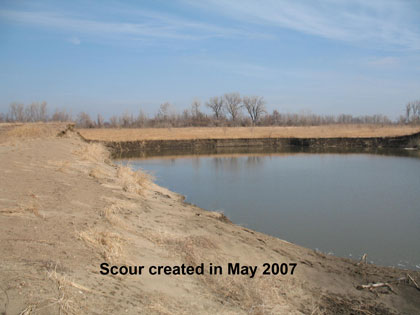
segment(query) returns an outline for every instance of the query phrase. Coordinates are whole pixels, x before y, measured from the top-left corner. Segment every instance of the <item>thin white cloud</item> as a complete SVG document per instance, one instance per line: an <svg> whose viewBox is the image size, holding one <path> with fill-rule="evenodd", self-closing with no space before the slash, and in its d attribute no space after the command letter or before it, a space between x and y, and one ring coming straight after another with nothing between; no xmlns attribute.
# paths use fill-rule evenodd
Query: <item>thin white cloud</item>
<svg viewBox="0 0 420 315"><path fill-rule="evenodd" d="M311 71L307 69L296 69L292 70L288 69L280 69L273 67L269 67L261 64L231 59L225 60L217 59L213 59L205 57L194 57L188 59L186 63L202 67L226 74L238 75L243 77L263 79L293 78L300 79L318 79L326 75L326 71L321 72Z"/></svg>
<svg viewBox="0 0 420 315"><path fill-rule="evenodd" d="M269 34L258 32L249 28L248 29L240 28L235 28L212 24L185 19L159 12L155 12L148 10L119 9L119 11L128 16L135 17L140 17L153 23L160 23L169 27L185 31L192 30L195 32L207 33L211 37L242 37L271 39L274 37Z"/></svg>
<svg viewBox="0 0 420 315"><path fill-rule="evenodd" d="M138 40L146 38L147 39L159 38L181 40L194 40L221 37L268 37L265 35L250 31L239 29L219 26L205 23L181 19L173 17L161 15L148 11L137 11L137 20L141 20L141 23L120 21L104 21L75 17L55 12L35 11L0 10L0 18L17 23L34 25L52 29L59 29L67 31L104 37L108 38L117 35L120 40L124 35L126 38Z"/></svg>
<svg viewBox="0 0 420 315"><path fill-rule="evenodd" d="M226 61L210 59L205 59L202 58L189 61L198 65L203 66L214 69L218 69L218 71L223 71L224 73L228 73L242 76L247 77L256 77L261 78L269 76L275 74L277 72L267 67L256 64L249 63L231 60Z"/></svg>
<svg viewBox="0 0 420 315"><path fill-rule="evenodd" d="M73 37L68 40L68 41L74 45L79 45L81 44L81 40L77 37Z"/></svg>
<svg viewBox="0 0 420 315"><path fill-rule="evenodd" d="M182 0L186 3L230 17L245 23L250 23L274 27L286 28L304 33L331 39L353 42L363 42L378 45L383 45L416 50L420 49L420 31L418 22L420 18L420 6L414 7L414 2L391 0L386 1L380 0L345 0L341 1L325 0L311 1L295 0L291 1L285 0L267 0L263 1L245 0L240 1L226 0L210 0L204 1Z"/></svg>
<svg viewBox="0 0 420 315"><path fill-rule="evenodd" d="M374 66L377 67L386 67L395 66L399 64L400 60L399 58L390 56L386 56L386 57L375 58L368 61L368 65Z"/></svg>
<svg viewBox="0 0 420 315"><path fill-rule="evenodd" d="M0 17L15 22L40 26L57 29L57 28L73 32L86 33L98 35L119 35L124 34L134 36L159 37L166 37L178 39L184 39L191 37L188 35L179 34L170 29L167 29L162 26L155 26L144 23L107 22L69 17L58 13L44 12L30 12L22 11L2 10L0 13Z"/></svg>

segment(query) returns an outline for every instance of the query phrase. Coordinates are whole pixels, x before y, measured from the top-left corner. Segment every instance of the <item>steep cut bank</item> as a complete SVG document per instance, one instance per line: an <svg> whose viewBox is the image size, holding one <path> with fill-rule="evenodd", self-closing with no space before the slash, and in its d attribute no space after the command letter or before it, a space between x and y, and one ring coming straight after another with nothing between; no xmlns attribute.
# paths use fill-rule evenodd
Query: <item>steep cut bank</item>
<svg viewBox="0 0 420 315"><path fill-rule="evenodd" d="M2 258L0 264L0 314L262 314L414 314L420 312L420 292L411 280L396 280L402 278L407 279L407 271L372 265L326 255L232 224L221 214L204 210L184 202L182 197L154 184L145 173L135 173L127 168L114 166L102 144L87 143L64 125L0 125L0 251ZM147 271L150 266L221 265L224 271L222 275L151 275L146 272L141 275L101 275L101 263L120 265L143 265ZM297 263L293 274L262 275L263 263ZM244 266L259 266L254 275L226 275L229 263ZM356 288L362 284L386 282L391 285L368 290ZM410 272L410 277L420 284L420 273Z"/></svg>
<svg viewBox="0 0 420 315"><path fill-rule="evenodd" d="M402 126L398 127L384 127L372 126L368 127L354 126L322 126L320 127L295 127L215 128L204 128L144 129L99 129L94 130L84 129L80 130L81 135L88 141L103 143L114 155L136 152L148 155L157 155L180 151L192 153L215 152L229 148L252 150L260 149L261 150L278 151L296 148L325 149L329 148L350 149L405 148L418 149L420 145L420 128Z"/></svg>

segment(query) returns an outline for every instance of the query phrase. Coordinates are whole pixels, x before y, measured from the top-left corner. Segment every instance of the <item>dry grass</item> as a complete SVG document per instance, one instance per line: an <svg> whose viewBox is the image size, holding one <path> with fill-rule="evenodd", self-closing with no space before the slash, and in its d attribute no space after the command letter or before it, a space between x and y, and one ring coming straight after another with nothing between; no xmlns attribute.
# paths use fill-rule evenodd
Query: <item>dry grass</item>
<svg viewBox="0 0 420 315"><path fill-rule="evenodd" d="M134 171L128 166L119 166L117 170L117 176L124 191L133 193L142 194L144 190L151 181L153 176L142 171Z"/></svg>
<svg viewBox="0 0 420 315"><path fill-rule="evenodd" d="M75 154L85 160L93 162L104 162L109 159L109 152L103 145L96 143L89 143L87 144L83 144L80 149L74 151L74 155Z"/></svg>
<svg viewBox="0 0 420 315"><path fill-rule="evenodd" d="M103 179L107 177L107 175L101 168L97 167L95 167L89 171L89 176L90 176L96 179Z"/></svg>
<svg viewBox="0 0 420 315"><path fill-rule="evenodd" d="M90 289L73 281L70 277L57 272L57 266L52 270L46 273L49 280L53 281L57 289L58 296L29 305L19 313L19 315L42 314L50 314L55 309L54 313L58 312L58 314L77 315L82 313L81 300L80 294L94 292Z"/></svg>
<svg viewBox="0 0 420 315"><path fill-rule="evenodd" d="M45 217L39 213L39 211L41 207L38 196L37 197L34 193L30 193L29 195L30 197L30 201L25 205L23 207L25 211L28 211L38 217L43 218Z"/></svg>
<svg viewBox="0 0 420 315"><path fill-rule="evenodd" d="M105 231L101 231L93 229L88 229L90 230L83 231L78 234L79 238L85 242L90 246L98 250L103 258L110 262L114 262L122 256L123 250L123 245L126 241L122 236L116 233Z"/></svg>
<svg viewBox="0 0 420 315"><path fill-rule="evenodd" d="M42 138L54 137L67 128L68 123L0 123L0 142L9 141L16 139L20 140Z"/></svg>
<svg viewBox="0 0 420 315"><path fill-rule="evenodd" d="M304 291L303 286L291 279L270 277L259 275L252 279L246 276L230 275L225 274L216 276L207 273L201 276L197 276L198 280L202 281L207 292L205 294L213 297L215 296L222 301L227 309L240 309L247 314L289 314L291 309L288 299L292 294L297 297L300 295L304 296ZM166 246L171 249L174 254L181 256L184 263L190 265L197 265L203 261L207 266L210 261L215 265L227 266L227 260L218 254L214 254L211 258L209 252L216 253L220 253L216 244L207 237L203 236L191 236L182 238L171 235L166 235L167 237L159 241L166 244ZM291 286L294 288L292 293L288 292Z"/></svg>
<svg viewBox="0 0 420 315"><path fill-rule="evenodd" d="M25 309L20 312L19 315L28 315L32 314L36 311L37 307L38 306L31 304L33 305L28 305Z"/></svg>
<svg viewBox="0 0 420 315"><path fill-rule="evenodd" d="M29 196L29 200L25 202L19 204L15 207L4 208L0 210L0 214L6 215L9 216L24 216L28 214L29 213L35 215L35 216L44 219L46 218L39 212L41 208L41 205L38 196L30 192Z"/></svg>
<svg viewBox="0 0 420 315"><path fill-rule="evenodd" d="M232 223L228 217L221 211L206 211L205 215L209 216L210 217L214 218L220 221L227 223Z"/></svg>
<svg viewBox="0 0 420 315"><path fill-rule="evenodd" d="M286 138L290 137L303 138L354 137L375 137L398 136L420 132L420 127L406 126L389 126L367 125L329 125L327 126L289 127L206 127L174 128L169 129L163 128L125 129L83 129L77 130L87 139L105 141L130 141L153 140L176 140L199 139L247 138Z"/></svg>
<svg viewBox="0 0 420 315"><path fill-rule="evenodd" d="M103 217L111 224L117 226L127 229L128 227L126 223L121 219L119 215L121 214L122 210L117 204L111 204L111 205L105 208L102 212Z"/></svg>
<svg viewBox="0 0 420 315"><path fill-rule="evenodd" d="M70 278L68 276L57 273L57 269L55 267L55 269L49 272L48 273L48 278L49 278L56 281L60 287L68 286L69 287L73 287L79 290L81 290L87 292L93 292L92 290L86 287L75 282Z"/></svg>
<svg viewBox="0 0 420 315"><path fill-rule="evenodd" d="M78 302L80 301L80 296L75 296L73 293L72 287L80 291L91 292L93 291L75 282L68 277L64 275L57 273L56 268L48 273L48 278L56 283L59 295L59 296L52 301L48 306L52 306L56 304L58 306L60 314L68 314L75 315L81 313L81 308Z"/></svg>
<svg viewBox="0 0 420 315"><path fill-rule="evenodd" d="M235 308L241 309L247 314L290 314L291 309L295 309L288 300L300 301L303 303L310 301L304 301L305 291L302 285L293 280L283 278L269 277L261 275L250 279L248 276L228 275L222 275L216 276L206 275L200 278L204 283L210 294L218 296L220 300L226 302Z"/></svg>

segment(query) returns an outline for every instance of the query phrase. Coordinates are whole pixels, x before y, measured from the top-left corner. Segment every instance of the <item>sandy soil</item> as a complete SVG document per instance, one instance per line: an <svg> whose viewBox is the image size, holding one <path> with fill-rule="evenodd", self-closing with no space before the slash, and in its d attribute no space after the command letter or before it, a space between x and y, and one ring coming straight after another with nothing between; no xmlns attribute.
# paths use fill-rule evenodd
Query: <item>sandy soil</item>
<svg viewBox="0 0 420 315"><path fill-rule="evenodd" d="M106 141L125 141L148 140L176 140L199 139L265 138L287 138L291 137L302 138L323 138L346 137L376 137L399 136L420 132L420 127L406 126L390 126L368 125L329 125L325 126L291 127L237 127L233 128L221 127L163 128L122 129L80 129L79 131L86 139Z"/></svg>
<svg viewBox="0 0 420 315"><path fill-rule="evenodd" d="M326 255L232 224L221 214L207 211L183 202L183 197L154 184L147 176L113 164L107 157L105 149L98 144L86 144L75 132L69 131L59 137L54 136L65 128L61 124L48 125L0 125L0 314L416 314L420 313L420 292L413 284L403 281L391 284L392 291L386 287L370 290L357 290L358 285L374 282L391 281L407 275L403 270L380 267ZM119 265L181 265L216 264L226 267L229 262L260 266L255 276L251 278L247 275L151 275L100 275L100 265L104 262ZM262 263L298 263L293 275L261 275ZM420 273L410 272L411 276L420 284Z"/></svg>

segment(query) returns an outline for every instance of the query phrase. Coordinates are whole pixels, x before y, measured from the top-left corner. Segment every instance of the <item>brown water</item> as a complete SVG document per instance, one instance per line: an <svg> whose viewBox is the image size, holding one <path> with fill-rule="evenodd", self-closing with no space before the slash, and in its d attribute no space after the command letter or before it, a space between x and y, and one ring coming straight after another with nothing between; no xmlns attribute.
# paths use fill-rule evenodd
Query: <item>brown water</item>
<svg viewBox="0 0 420 315"><path fill-rule="evenodd" d="M121 160L121 164L129 162L134 169L143 169L155 175L157 183L186 196L186 200L206 209L223 211L233 222L280 238L307 247L338 256L358 259L366 252L370 261L377 264L420 270L420 160L418 152L393 151L385 154L349 154L293 153L212 155L161 157Z"/></svg>

